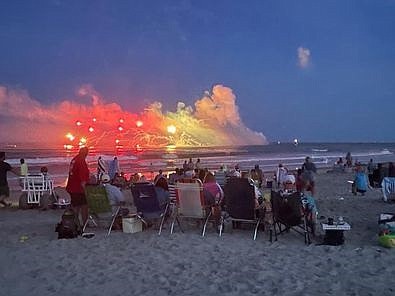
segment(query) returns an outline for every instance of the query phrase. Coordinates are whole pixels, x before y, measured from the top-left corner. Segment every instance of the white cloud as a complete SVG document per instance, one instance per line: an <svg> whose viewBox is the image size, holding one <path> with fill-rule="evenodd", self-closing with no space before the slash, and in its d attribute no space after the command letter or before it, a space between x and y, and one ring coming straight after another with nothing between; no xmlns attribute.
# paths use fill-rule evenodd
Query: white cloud
<svg viewBox="0 0 395 296"><path fill-rule="evenodd" d="M310 49L302 47L300 47L297 49L298 57L298 65L302 68L306 68L309 66L310 62L311 54Z"/></svg>

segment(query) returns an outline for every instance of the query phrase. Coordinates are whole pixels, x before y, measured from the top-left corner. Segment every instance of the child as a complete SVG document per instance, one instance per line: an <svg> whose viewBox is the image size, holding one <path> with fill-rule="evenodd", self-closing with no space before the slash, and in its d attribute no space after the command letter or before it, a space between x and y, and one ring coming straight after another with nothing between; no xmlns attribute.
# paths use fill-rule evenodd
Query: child
<svg viewBox="0 0 395 296"><path fill-rule="evenodd" d="M353 194L356 195L358 194L356 193L361 193L362 196L364 196L366 191L367 191L368 186L369 183L367 175L365 173L363 168L360 163L358 163L356 169L356 174L354 179L353 188Z"/></svg>

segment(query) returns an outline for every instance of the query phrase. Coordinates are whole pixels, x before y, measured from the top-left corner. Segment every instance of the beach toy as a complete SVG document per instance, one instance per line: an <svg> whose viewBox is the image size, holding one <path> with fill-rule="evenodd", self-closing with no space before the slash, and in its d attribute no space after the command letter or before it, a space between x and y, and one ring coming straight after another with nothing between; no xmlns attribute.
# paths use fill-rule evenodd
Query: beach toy
<svg viewBox="0 0 395 296"><path fill-rule="evenodd" d="M395 234L387 234L379 236L379 242L381 246L388 248L394 248L395 246Z"/></svg>

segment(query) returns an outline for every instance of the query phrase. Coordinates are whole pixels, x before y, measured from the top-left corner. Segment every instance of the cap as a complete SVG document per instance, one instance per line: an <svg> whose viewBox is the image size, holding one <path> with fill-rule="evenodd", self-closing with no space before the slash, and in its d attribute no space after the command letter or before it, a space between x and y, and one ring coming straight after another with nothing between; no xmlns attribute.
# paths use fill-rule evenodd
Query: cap
<svg viewBox="0 0 395 296"><path fill-rule="evenodd" d="M110 182L110 176L107 174L103 174L101 177L101 181L104 182Z"/></svg>

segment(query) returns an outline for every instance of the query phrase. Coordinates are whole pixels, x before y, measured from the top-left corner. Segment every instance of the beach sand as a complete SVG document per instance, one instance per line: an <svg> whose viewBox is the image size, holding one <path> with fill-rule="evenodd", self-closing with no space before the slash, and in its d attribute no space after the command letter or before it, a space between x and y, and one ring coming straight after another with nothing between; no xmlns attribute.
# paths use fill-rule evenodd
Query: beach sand
<svg viewBox="0 0 395 296"><path fill-rule="evenodd" d="M259 232L256 242L252 240L253 230L232 230L228 227L221 238L211 226L203 239L199 234L199 229L187 223L187 229L183 234L177 229L173 235L169 235L169 225L159 237L153 227L140 233L130 234L114 231L106 239L104 230L92 229L97 235L90 239L79 238L68 240L58 240L54 228L64 210L34 210L0 209L0 263L0 295L7 295L218 295L395 295L395 250L382 248L377 243L378 215L383 212L395 212L395 204L383 203L380 189L370 190L364 197L351 195L350 185L346 180L352 180L352 175L345 173L340 174L321 172L317 178L316 194L319 216L332 217L342 216L353 228L345 233L346 243L341 246L316 245L322 241L322 237L317 237L310 246L305 245L303 237L292 232L281 235L276 242L270 243L268 233Z"/></svg>

